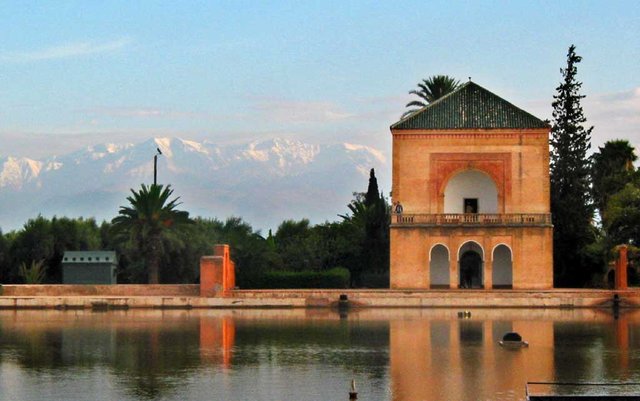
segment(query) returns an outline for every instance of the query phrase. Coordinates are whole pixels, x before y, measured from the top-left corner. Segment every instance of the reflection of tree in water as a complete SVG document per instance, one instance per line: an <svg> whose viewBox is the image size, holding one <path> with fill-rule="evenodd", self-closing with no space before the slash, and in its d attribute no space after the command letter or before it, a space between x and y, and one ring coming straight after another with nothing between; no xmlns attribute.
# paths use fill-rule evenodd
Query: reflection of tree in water
<svg viewBox="0 0 640 401"><path fill-rule="evenodd" d="M20 366L24 368L39 371L50 369L62 369L70 365L66 365L61 353L62 335L61 331L51 330L28 333L18 333L7 331L2 331L0 337L0 355L12 355Z"/></svg>
<svg viewBox="0 0 640 401"><path fill-rule="evenodd" d="M554 322L554 362L556 381L570 382L581 381L622 381L629 376L629 372L637 371L640 367L640 360L632 357L627 365L621 361L628 356L629 350L621 348L617 341L617 328L611 328L618 323L612 319L611 323L596 322L586 325L582 322ZM630 333L624 332L627 342ZM618 349L618 352L611 352L610 349Z"/></svg>
<svg viewBox="0 0 640 401"><path fill-rule="evenodd" d="M374 378L384 378L389 361L389 321L364 322L344 320L294 321L266 321L236 322L236 344L241 345L234 351L233 364L238 366L247 365L258 365L266 362L281 366L294 365L321 364L342 366L355 372L367 374Z"/></svg>
<svg viewBox="0 0 640 401"><path fill-rule="evenodd" d="M78 327L45 328L15 331L0 328L0 357L11 357L25 370L33 370L39 373L53 371L60 373L66 369L89 368L97 366L109 366L129 391L139 398L153 399L181 385L194 367L200 365L198 322L193 320L193 324L172 326L159 324L136 329L98 326L94 328Z"/></svg>
<svg viewBox="0 0 640 401"><path fill-rule="evenodd" d="M272 366L297 367L311 365L342 368L346 371L368 376L381 384L379 391L384 391L389 363L389 321L361 321L357 319L339 319L332 315L325 319L233 319L229 349L223 350L222 318L206 317L211 324L203 326L200 318L168 319L154 317L148 320L134 316L102 315L98 317L88 313L60 318L60 326L40 316L33 325L24 320L19 324L0 327L0 357L15 361L25 370L60 374L66 370L76 370L63 375L74 376L78 368L85 370L100 367L117 379L118 387L137 399L155 399L175 396L193 372L204 365L218 367L224 364L221 352L232 353L230 369L241 369L248 366ZM214 332L205 331L210 327Z"/></svg>
<svg viewBox="0 0 640 401"><path fill-rule="evenodd" d="M182 385L192 369L200 365L199 352L199 340L198 325L187 327L182 326L178 329L172 330L165 327L158 327L137 331L128 331L118 332L116 336L116 347L112 366L115 373L130 390L139 398L153 399Z"/></svg>

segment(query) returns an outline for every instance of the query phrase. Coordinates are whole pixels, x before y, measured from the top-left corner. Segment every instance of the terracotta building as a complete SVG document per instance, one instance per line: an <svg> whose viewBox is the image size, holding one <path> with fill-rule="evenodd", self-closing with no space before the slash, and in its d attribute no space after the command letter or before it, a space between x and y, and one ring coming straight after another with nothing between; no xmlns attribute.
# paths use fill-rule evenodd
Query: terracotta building
<svg viewBox="0 0 640 401"><path fill-rule="evenodd" d="M455 91L392 125L393 149L393 169L392 188L393 202L401 202L402 214L393 214L391 228L391 288L484 288L545 289L553 286L552 255L552 226L550 207L548 124L474 83L469 81Z"/></svg>

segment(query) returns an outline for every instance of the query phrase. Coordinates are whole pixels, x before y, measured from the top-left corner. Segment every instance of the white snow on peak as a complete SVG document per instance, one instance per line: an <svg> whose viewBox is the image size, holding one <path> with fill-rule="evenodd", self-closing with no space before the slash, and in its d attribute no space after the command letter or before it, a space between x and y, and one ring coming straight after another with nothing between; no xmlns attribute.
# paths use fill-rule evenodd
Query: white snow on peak
<svg viewBox="0 0 640 401"><path fill-rule="evenodd" d="M20 158L8 157L0 167L0 187L10 186L16 188L21 188L24 183L32 180L38 177L43 166L42 162L26 158Z"/></svg>
<svg viewBox="0 0 640 401"><path fill-rule="evenodd" d="M249 158L254 160L259 161L265 162L269 160L269 149L257 149L256 147L261 144L258 142L252 142L248 145L248 149L242 152L242 155Z"/></svg>
<svg viewBox="0 0 640 401"><path fill-rule="evenodd" d="M302 162L303 164L307 164L313 161L320 150L320 146L318 145L307 144L302 142L293 140L277 138L273 140L273 144L271 150L282 159L292 157L296 160Z"/></svg>
<svg viewBox="0 0 640 401"><path fill-rule="evenodd" d="M120 144L122 145L112 143L108 143L104 145L107 153L115 153L120 151L131 147L135 145L129 143L125 144Z"/></svg>
<svg viewBox="0 0 640 401"><path fill-rule="evenodd" d="M375 157L378 161L382 163L386 163L386 159L383 153L376 149L363 145L354 144L348 143L343 143L344 148L349 151L357 151L362 150L366 151Z"/></svg>
<svg viewBox="0 0 640 401"><path fill-rule="evenodd" d="M187 151L202 153L207 155L210 153L209 152L203 144L193 141L188 140L180 139L184 146Z"/></svg>

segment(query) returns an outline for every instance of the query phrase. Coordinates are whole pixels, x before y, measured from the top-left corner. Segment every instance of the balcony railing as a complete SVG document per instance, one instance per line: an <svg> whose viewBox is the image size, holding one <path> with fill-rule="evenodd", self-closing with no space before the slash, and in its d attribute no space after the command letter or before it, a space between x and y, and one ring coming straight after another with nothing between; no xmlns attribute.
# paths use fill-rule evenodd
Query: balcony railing
<svg viewBox="0 0 640 401"><path fill-rule="evenodd" d="M473 213L463 214L446 213L444 214L395 214L391 216L391 221L392 225L423 225L446 226L475 226L479 225L494 226L505 226L516 225L521 226L552 225L551 213L542 214L522 213L508 214L477 214Z"/></svg>

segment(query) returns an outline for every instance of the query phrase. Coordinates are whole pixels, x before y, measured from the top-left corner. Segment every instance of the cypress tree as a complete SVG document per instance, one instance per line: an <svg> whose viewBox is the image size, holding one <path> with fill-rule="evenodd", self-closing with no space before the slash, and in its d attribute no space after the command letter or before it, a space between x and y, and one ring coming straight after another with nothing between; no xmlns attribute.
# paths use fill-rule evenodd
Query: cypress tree
<svg viewBox="0 0 640 401"><path fill-rule="evenodd" d="M581 287L587 284L594 272L586 264L584 253L585 247L595 240L592 222L594 207L590 194L590 164L587 154L590 144L590 138L593 127L584 128L586 121L580 102L586 96L579 93L582 83L576 80L577 65L582 59L575 52L575 46L571 44L567 56L567 67L561 70L563 80L557 88L553 103L553 121L550 140L551 208L554 224L554 285L558 287Z"/></svg>
<svg viewBox="0 0 640 401"><path fill-rule="evenodd" d="M375 172L373 168L371 168L367 191L365 195L365 205L369 207L370 206L376 204L380 199L379 191L378 188L377 179L375 176Z"/></svg>

